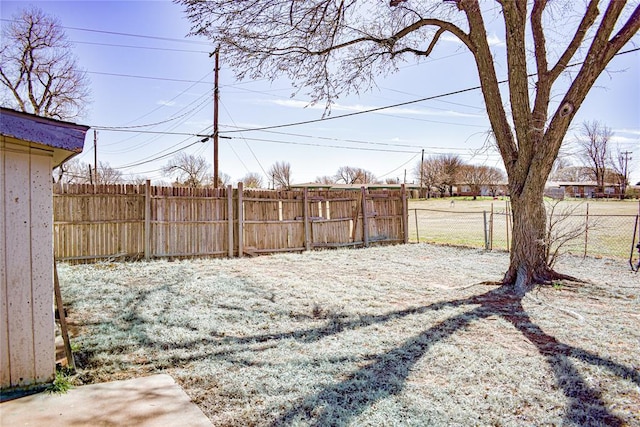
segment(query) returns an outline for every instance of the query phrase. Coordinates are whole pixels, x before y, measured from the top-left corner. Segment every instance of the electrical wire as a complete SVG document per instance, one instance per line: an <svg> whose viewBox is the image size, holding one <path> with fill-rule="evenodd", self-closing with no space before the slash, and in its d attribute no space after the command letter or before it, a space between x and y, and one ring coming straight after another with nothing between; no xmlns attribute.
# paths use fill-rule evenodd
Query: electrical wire
<svg viewBox="0 0 640 427"><path fill-rule="evenodd" d="M452 149L448 147L426 146L420 145L404 144L384 142L377 142L367 141L348 139L344 139L314 135L310 135L298 133L285 132L279 131L266 130L261 132L267 133L306 138L310 138L330 141L374 145L395 147L399 147L420 149L445 150ZM237 128L237 126L221 125L224 127L232 127ZM459 150L467 150L465 148Z"/></svg>
<svg viewBox="0 0 640 427"><path fill-rule="evenodd" d="M264 142L284 144L306 146L312 146L326 148L332 148L345 149L365 151L384 152L401 153L414 153L417 151L387 149L375 148L353 147L335 145L319 144L299 142L268 139L261 138L237 137L229 137L235 139L244 139L250 141L259 141Z"/></svg>
<svg viewBox="0 0 640 427"><path fill-rule="evenodd" d="M151 159L130 164L117 167L113 169L127 169L138 166L165 158L171 155L184 150L196 144L200 143L202 142L198 140L184 147L175 150L165 154Z"/></svg>
<svg viewBox="0 0 640 427"><path fill-rule="evenodd" d="M245 143L245 144L251 153L258 164L260 168L263 172L265 176L269 176L265 170L257 156L256 156L254 152L245 138L241 134L241 138ZM219 102L223 107L227 113L227 114L234 125L235 125L235 121L234 121L225 105L219 99ZM245 170L246 168L248 172L249 171L246 165L245 166ZM243 165L245 164L240 160Z"/></svg>
<svg viewBox="0 0 640 427"><path fill-rule="evenodd" d="M110 76L130 78L144 79L160 81L165 81L178 82L189 83L212 84L214 83L193 80L172 78L168 78L152 76L144 76L128 74L114 73L103 72L93 71L85 71L85 73L90 74Z"/></svg>
<svg viewBox="0 0 640 427"><path fill-rule="evenodd" d="M92 29L82 28L78 27L62 26L62 28L79 31L96 33L114 35L148 39L166 41L181 43L191 44L195 44L208 46L212 46L210 42L194 40L180 39L167 37L146 35L130 33ZM1 19L4 21L8 21L10 20Z"/></svg>
<svg viewBox="0 0 640 427"><path fill-rule="evenodd" d="M182 118L193 113L197 109L206 103L210 102L210 100L206 99L202 101L197 106L190 110L178 115L172 116L164 120L153 123L149 123L140 125L122 126L102 126L102 130L135 129L147 127L154 127L159 125L168 123L175 120Z"/></svg>
<svg viewBox="0 0 640 427"><path fill-rule="evenodd" d="M399 166L392 170L382 175L378 175L378 178L382 178L389 175L406 165L414 159L419 155L422 153L420 152L419 152L414 155L408 160Z"/></svg>
<svg viewBox="0 0 640 427"><path fill-rule="evenodd" d="M309 120L254 128L250 128L242 130L227 131L226 133L255 131L275 129L279 128L296 126L321 122L343 118L380 111L391 108L399 107L455 95L482 89L481 85L467 88L436 95L379 107L376 107L359 111L333 116L325 117L318 119ZM640 50L640 47L627 50L628 51L618 52L615 56L634 52ZM578 63L568 64L566 68L582 65L583 61ZM498 81L498 84L503 84L508 82L508 78ZM531 73L527 77L534 77L538 73Z"/></svg>
<svg viewBox="0 0 640 427"><path fill-rule="evenodd" d="M147 50L168 51L173 52L196 53L203 53L208 54L211 52L205 51L183 49L167 48L157 47L143 46L127 45L107 43L92 42L84 41L70 40L71 43L76 44L92 45L122 48L140 49Z"/></svg>

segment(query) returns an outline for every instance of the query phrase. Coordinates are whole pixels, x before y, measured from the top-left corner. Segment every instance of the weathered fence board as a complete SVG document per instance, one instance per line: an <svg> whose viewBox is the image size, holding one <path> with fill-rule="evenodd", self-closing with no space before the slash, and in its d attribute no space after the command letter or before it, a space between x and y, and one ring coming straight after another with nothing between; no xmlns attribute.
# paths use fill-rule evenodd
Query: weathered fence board
<svg viewBox="0 0 640 427"><path fill-rule="evenodd" d="M408 238L406 196L404 191L328 191L300 190L288 191L244 190L239 183L238 189L155 187L147 185L54 185L54 242L56 258L60 260L87 261L120 257L149 259L156 257L241 256L249 254L308 250L314 248L352 246L366 246L372 243L393 243L406 242Z"/></svg>

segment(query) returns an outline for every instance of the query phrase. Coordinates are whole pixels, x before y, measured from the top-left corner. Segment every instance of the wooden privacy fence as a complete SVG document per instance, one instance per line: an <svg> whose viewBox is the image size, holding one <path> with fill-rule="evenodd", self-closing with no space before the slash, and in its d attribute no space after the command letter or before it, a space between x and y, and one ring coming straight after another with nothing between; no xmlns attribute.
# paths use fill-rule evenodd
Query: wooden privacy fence
<svg viewBox="0 0 640 427"><path fill-rule="evenodd" d="M244 190L240 182L236 190L230 186L218 189L208 188L154 187L148 181L146 185L54 185L54 246L56 259L70 261L90 261L120 257L134 258L242 256L266 253L303 251L319 248L351 246L368 246L374 243L404 243L408 242L407 209L407 196L404 187L400 190L368 190L363 187L358 191L310 190L277 191L261 190Z"/></svg>

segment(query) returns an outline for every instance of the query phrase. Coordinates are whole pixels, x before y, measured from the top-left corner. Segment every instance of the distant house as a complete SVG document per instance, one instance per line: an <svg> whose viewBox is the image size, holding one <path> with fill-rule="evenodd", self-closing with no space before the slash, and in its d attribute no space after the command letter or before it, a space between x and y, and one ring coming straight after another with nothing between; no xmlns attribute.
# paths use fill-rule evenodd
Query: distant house
<svg viewBox="0 0 640 427"><path fill-rule="evenodd" d="M596 182L594 181L587 181L583 182L548 182L545 189L545 193L550 195L563 193L565 197L580 198L610 198L619 197L621 192L619 184L609 183L604 183L604 188L600 191Z"/></svg>
<svg viewBox="0 0 640 427"><path fill-rule="evenodd" d="M454 187L454 195L467 197L474 196L493 197L506 195L508 192L508 185L505 183L499 183L501 184L489 185L481 185L478 189L474 189L471 185L465 184L459 184Z"/></svg>
<svg viewBox="0 0 640 427"><path fill-rule="evenodd" d="M88 127L62 121L44 118L0 107L0 267L0 368L0 388L5 389L21 388L52 381L55 373L53 296L53 252L52 169L69 158L81 152Z"/></svg>
<svg viewBox="0 0 640 427"><path fill-rule="evenodd" d="M307 183L300 184L292 184L291 189L302 189L306 188L312 190L359 190L363 187L373 190L385 189L392 190L400 190L403 184L377 184L373 183L361 184L335 184ZM406 190L419 190L420 186L416 184L404 184Z"/></svg>

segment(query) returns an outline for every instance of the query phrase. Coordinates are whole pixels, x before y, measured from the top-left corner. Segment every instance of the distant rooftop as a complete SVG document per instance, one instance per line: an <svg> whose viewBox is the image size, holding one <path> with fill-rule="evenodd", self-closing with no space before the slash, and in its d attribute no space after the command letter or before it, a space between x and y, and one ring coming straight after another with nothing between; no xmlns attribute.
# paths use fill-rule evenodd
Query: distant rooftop
<svg viewBox="0 0 640 427"><path fill-rule="evenodd" d="M68 153L54 151L54 165L56 166L74 154L82 152L86 133L89 127L59 120L41 117L31 114L0 107L0 134L4 136L18 140L66 151Z"/></svg>
<svg viewBox="0 0 640 427"><path fill-rule="evenodd" d="M375 184L371 183L365 184L332 184L310 183L303 183L301 184L292 184L290 188L299 188L297 189L306 188L310 189L333 190L358 190L362 187L369 189L385 189L400 190L403 184ZM408 184L404 184L406 189L418 189L421 187L417 184Z"/></svg>

